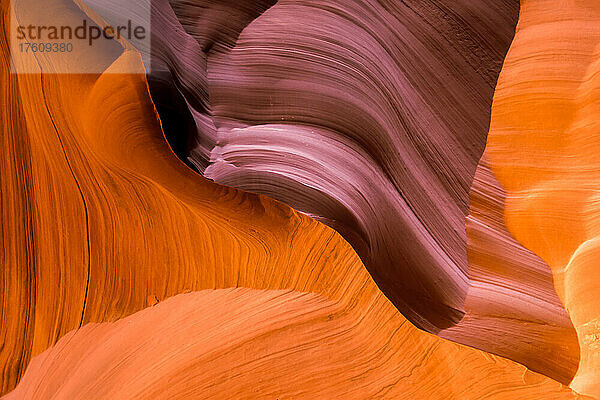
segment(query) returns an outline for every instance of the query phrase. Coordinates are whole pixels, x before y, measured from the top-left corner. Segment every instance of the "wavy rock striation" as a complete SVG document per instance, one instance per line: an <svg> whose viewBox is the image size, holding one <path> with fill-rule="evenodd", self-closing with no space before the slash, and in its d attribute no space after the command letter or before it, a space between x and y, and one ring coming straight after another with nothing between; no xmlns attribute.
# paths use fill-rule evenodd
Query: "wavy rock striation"
<svg viewBox="0 0 600 400"><path fill-rule="evenodd" d="M559 353L571 349L570 326L549 286L544 264L507 236L498 254L524 250L516 265L533 263L519 272L495 270L492 262L467 271L464 226L470 169L477 160L478 128L485 128L484 90L491 75L471 63L487 57L451 52L454 68L431 43L434 28L447 27L453 43L471 43L469 37L489 37L473 33L465 38L448 14L460 20L480 11L470 30L510 38L510 29L492 29L484 22L504 10L502 2L480 10L473 1L440 14L426 2L408 10L404 4L334 4L282 2L267 10L269 3L241 3L234 8L218 1L205 9L219 23L202 25L188 2L172 2L173 8L153 17L180 24L185 30L166 30L150 91L138 52L107 41L92 50L81 48L64 58L51 54L9 55L5 32L0 43L1 117L2 309L0 361L1 394L11 391L25 372L24 382L6 398L141 398L217 396L228 392L232 398L280 397L461 399L559 399L576 397L565 387L510 361L430 335L405 322L396 306L428 330L457 337L519 360L563 382L575 360ZM202 168L201 155L207 150L205 175L222 174L270 194L283 193L292 205L318 205L319 218L344 233L366 261L389 268L373 274L394 303L381 292L350 245L334 230L267 197L216 184L199 176L177 158L166 141L150 94L182 92L172 110L188 105L182 126L203 132L202 120L215 135L196 138L190 163ZM50 14L66 25L90 18L70 0L48 0L43 8L34 0L21 0L11 16L6 2L1 3L3 33L12 17L24 25ZM443 82L463 81L464 105L456 92L423 76L401 44L410 39L429 52L428 62L449 74ZM239 145L251 171L256 142L244 143L244 134L277 145L277 155L265 145L263 160L273 164L272 170L256 165L256 175L230 174L229 151ZM529 357L531 351L506 339L492 347L494 336L518 328L514 342L531 341L546 354L555 346L566 346L556 354L569 366L553 367ZM105 68L103 75L50 75L59 62L76 62ZM318 34L295 42L293 57L281 41L299 29L293 17L304 16ZM10 75L10 63L23 63L45 74ZM460 326L489 334L482 344L460 332ZM415 23L426 10L437 16L436 25L424 27ZM482 46L501 59L502 49L482 39ZM257 290L211 291L175 296L184 292L240 287ZM515 309L489 322L511 300ZM409 134L385 135L397 123ZM334 67L328 59L332 47L341 53ZM393 54L405 63L375 63ZM454 120L441 112L447 107L463 117ZM478 280L486 289L477 296L471 280ZM198 70L190 70L184 52L196 60ZM321 182L305 192L305 178ZM373 136L360 137L359 127L371 129ZM271 170L277 190L262 175ZM516 300L535 305L528 314ZM364 54L366 44L384 51ZM341 39L358 35L350 48ZM477 257L469 253L469 264L478 267ZM305 68L322 61L325 70ZM472 218L479 218L477 205L471 207ZM480 217L494 222L494 211ZM230 372L224 385L214 381ZM268 17L280 22L276 33ZM343 173L344 186L331 168ZM465 136L452 133L459 127L465 128ZM401 15L409 20L391 26ZM411 70L398 75L398 65ZM281 79L279 67L291 74ZM363 192L377 200L360 199ZM369 22L352 20L361 14ZM515 324L514 315L528 322ZM509 290L498 290L498 280ZM134 68L139 74L122 74Z"/></svg>
<svg viewBox="0 0 600 400"><path fill-rule="evenodd" d="M507 226L516 239L539 256L551 267L557 291L572 320L578 336L581 354L578 370L571 387L579 392L600 398L600 307L597 294L600 289L600 277L598 271L599 228L598 199L598 173L600 165L598 139L600 100L600 3L580 1L524 1L516 37L505 62L494 100L491 127L486 152L495 176L506 190L504 218Z"/></svg>
<svg viewBox="0 0 600 400"><path fill-rule="evenodd" d="M519 6L517 1L389 2L292 0L275 3L235 4L220 0L199 4L175 1L158 3L153 14L159 23L153 72L148 78L153 98L163 122L168 139L181 158L214 181L273 197L336 229L351 243L386 296L417 326L450 339L511 358L567 384L576 372L579 351L574 329L553 289L550 267L509 236L502 219L503 190L488 173L476 178L470 196L478 198L465 227L471 183L486 139L492 96L502 61L511 40Z"/></svg>
<svg viewBox="0 0 600 400"><path fill-rule="evenodd" d="M554 289L551 270L539 257L524 247L511 236L504 222L504 203L507 195L489 167L489 162L483 157L476 172L470 195L470 213L466 222L466 230L468 241L469 277L471 284L467 297L465 318L456 326L441 333L446 338L484 349L492 349L496 353L520 362L565 384L569 383L575 374L579 360L579 346L574 328Z"/></svg>
<svg viewBox="0 0 600 400"><path fill-rule="evenodd" d="M569 390L512 362L442 340L417 329L400 316L388 301L382 309L374 302L367 308L349 308L315 294L284 291L267 291L236 289L199 292L179 295L113 323L89 324L64 336L55 346L34 359L16 390L2 398L6 400L29 399L210 399L218 398L247 399L390 399L407 398L419 400L540 399L576 399Z"/></svg>
<svg viewBox="0 0 600 400"><path fill-rule="evenodd" d="M338 230L356 249L380 288L413 323L434 333L454 325L464 316L464 301L468 287L464 219L467 213L468 193L477 162L484 148L495 81L514 30L518 9L518 1L486 2L419 2L413 6L399 1L311 1L281 1L265 11L267 3L233 5L227 1L215 1L204 4L172 1L172 7L186 33L195 40L193 55L171 51L179 42L157 41L159 49L156 64L166 65L184 99L196 124L196 145L183 155L207 177L228 185L274 197ZM150 78L152 95L160 113L173 102L166 85L162 73ZM167 14L165 1L155 15ZM191 91L189 81L203 91ZM236 11L230 19L227 11L234 7ZM173 25L164 24L166 36ZM162 56L170 52L176 59Z"/></svg>
<svg viewBox="0 0 600 400"><path fill-rule="evenodd" d="M274 395L284 398L380 398L451 399L506 398L506 393L524 399L575 399L568 388L512 362L429 335L408 323L377 287L349 245L335 231L272 200L213 184L190 171L169 149L153 109L143 74L113 74L142 63L138 54L124 50L103 75L9 75L5 61L0 70L16 103L1 114L14 123L3 125L2 165L10 166L2 187L14 195L2 198L4 208L24 204L17 214L1 214L8 227L27 219L31 230L16 230L20 240L2 241L24 246L3 248L8 261L3 282L2 367L3 393L9 392L29 363L22 383L5 399L98 398L229 398L251 399ZM183 292L235 286L278 290L211 290L163 299ZM14 62L54 62L52 57L36 60L15 58ZM56 6L64 11L66 2L55 0L44 11ZM28 151L7 153L18 147Z"/></svg>
<svg viewBox="0 0 600 400"><path fill-rule="evenodd" d="M217 185L199 176L179 161L167 144L149 94L139 54L110 46L73 51L74 61L106 64L106 73L99 75L10 74L10 62L25 63L49 70L63 58L49 54L27 55L8 57L7 41L2 41L1 59L2 103L11 105L1 111L2 219L2 322L0 326L0 380L2 394L15 387L31 357L44 351L65 334L89 322L114 321L171 296L187 291L241 286L260 289L287 289L319 293L334 300L349 292L359 301L365 291L386 302L351 248L335 231L270 199ZM79 22L85 15L68 0L49 0L42 10L36 1L22 1L16 17L24 24L35 20L42 13L56 13L58 23L66 25ZM9 9L2 3L3 29L8 27ZM121 74L125 66L138 69L140 74Z"/></svg>

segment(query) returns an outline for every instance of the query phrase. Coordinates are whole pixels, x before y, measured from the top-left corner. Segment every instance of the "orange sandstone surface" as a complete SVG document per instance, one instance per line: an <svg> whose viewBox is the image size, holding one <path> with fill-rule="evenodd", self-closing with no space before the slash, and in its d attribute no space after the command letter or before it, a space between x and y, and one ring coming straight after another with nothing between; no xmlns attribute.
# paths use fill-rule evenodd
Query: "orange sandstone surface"
<svg viewBox="0 0 600 400"><path fill-rule="evenodd" d="M348 307L313 293L240 289L211 290L179 295L113 323L89 324L64 336L54 347L33 359L19 386L3 399L316 399L414 399L418 400L453 399L467 400L494 399L577 399L558 383L505 359L443 340L417 329L397 313L391 303L380 301L381 297L360 298L358 304Z"/></svg>
<svg viewBox="0 0 600 400"><path fill-rule="evenodd" d="M6 40L2 40L2 87L2 140L2 313L0 358L2 393L13 389L31 358L48 348L67 332L93 321L114 321L181 292L238 286L269 289L289 288L300 291L320 293L334 300L353 292L358 298L367 293L381 295L350 246L332 230L268 198L217 185L198 176L175 157L166 142L149 95L139 54L127 51L115 54L114 48L95 50L95 57L105 56L108 71L101 75L11 74ZM82 18L81 10L67 1L46 2L62 6L63 18ZM39 60L13 58L12 62L37 62L51 69L53 58L40 56ZM116 74L125 64L135 64L140 74ZM8 8L2 3L4 29L7 25ZM89 61L85 53L75 55L83 62Z"/></svg>
<svg viewBox="0 0 600 400"><path fill-rule="evenodd" d="M565 384L569 384L576 372L579 361L579 346L576 334L568 315L555 291L550 266L512 237L505 224L504 217L506 193L489 168L489 163L485 157L480 160L470 194L470 213L466 221L467 244L469 267L468 273L471 282L465 306L467 313L458 326L442 332L442 336L459 342L466 341L481 349L485 342L494 338L496 348L511 359L525 364L531 369L553 378ZM498 331L496 335L489 334L494 330Z"/></svg>
<svg viewBox="0 0 600 400"><path fill-rule="evenodd" d="M573 322L579 340L581 359L571 387L580 393L600 398L600 184L600 2L579 0L523 0L517 32L501 73L494 100L486 156L496 177L507 192L504 216L508 229L518 241L541 257L552 269L556 289Z"/></svg>
<svg viewBox="0 0 600 400"><path fill-rule="evenodd" d="M28 63L50 72L57 61L50 55L9 57L5 33L0 39L0 94L3 106L0 113L2 285L0 368L1 392L8 399L97 399L224 398L247 399L277 398L404 399L572 399L578 396L557 382L513 362L427 334L410 325L379 290L352 249L335 231L270 199L215 184L195 174L176 158L167 144L149 94L139 53L112 46L72 55L82 62L106 62L106 72L94 75L10 74L10 63ZM59 6L64 21L85 17L79 8L65 0L47 0L46 7ZM1 2L1 29L6 32L10 17L7 2ZM125 66L138 68L139 74L118 74Z"/></svg>

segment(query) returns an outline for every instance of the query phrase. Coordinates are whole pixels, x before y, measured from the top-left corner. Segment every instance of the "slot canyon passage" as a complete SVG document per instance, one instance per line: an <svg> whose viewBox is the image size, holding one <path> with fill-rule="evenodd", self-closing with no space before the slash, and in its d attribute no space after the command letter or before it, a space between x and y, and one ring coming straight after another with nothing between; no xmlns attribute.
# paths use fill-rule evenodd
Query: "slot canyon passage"
<svg viewBox="0 0 600 400"><path fill-rule="evenodd" d="M11 45L11 26L40 24L49 19L58 26L110 23L93 8L97 5L136 19L147 2L56 0L1 0L0 74L2 294L0 364L0 397L10 399L600 399L600 281L596 258L600 217L595 180L600 122L600 2L577 0L256 0L151 0L151 50L139 48L125 40L106 40L68 52L17 52ZM63 73L72 65L98 73Z"/></svg>

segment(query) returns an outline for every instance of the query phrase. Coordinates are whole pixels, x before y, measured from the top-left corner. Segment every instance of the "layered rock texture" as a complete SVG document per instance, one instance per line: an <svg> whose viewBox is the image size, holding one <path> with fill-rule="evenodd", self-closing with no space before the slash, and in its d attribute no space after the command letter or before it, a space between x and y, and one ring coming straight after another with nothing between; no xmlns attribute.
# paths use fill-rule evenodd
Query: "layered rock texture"
<svg viewBox="0 0 600 400"><path fill-rule="evenodd" d="M236 289L232 290L212 290L179 295L113 323L91 324L66 335L51 349L34 359L18 387L5 399L104 399L125 398L148 399L273 399L376 399L528 399L575 399L568 389L509 361L451 343L418 330L399 315L389 302L369 301L362 297L353 305L335 302L313 293Z"/></svg>
<svg viewBox="0 0 600 400"><path fill-rule="evenodd" d="M581 353L579 368L571 387L582 393L599 396L600 390L600 309L598 294L600 283L598 264L598 186L596 179L600 165L598 135L600 124L600 4L596 2L574 1L527 1L523 5L517 33L500 78L494 102L491 126L486 154L499 181L506 190L505 221L515 238L538 255L551 267L557 291L569 314L577 332Z"/></svg>
<svg viewBox="0 0 600 400"><path fill-rule="evenodd" d="M517 1L474 2L470 1L404 2L318 1L281 1L265 11L266 3L238 6L233 19L230 14L231 3L219 1L205 3L171 2L176 19L165 19L164 30L189 34L182 41L156 39L156 69L150 76L150 85L159 113L176 102L171 99L181 92L196 129L183 156L205 176L217 182L274 197L336 229L351 243L384 293L415 325L436 333L462 320L468 284L464 221L468 211L468 191L485 144L494 85L513 34L519 7ZM162 65L174 76L176 90L166 90ZM168 2L157 5L156 15L170 14ZM180 42L193 43L192 51L176 52ZM181 127L178 123L172 136L181 136Z"/></svg>
<svg viewBox="0 0 600 400"><path fill-rule="evenodd" d="M239 6L232 20L228 2L157 4L153 15L166 28L157 35L153 69L149 77L151 92L169 139L178 155L205 176L217 182L274 197L336 229L353 246L382 291L409 320L421 328L453 340L512 358L567 384L572 379L578 364L577 336L554 290L550 270L540 259L513 239L503 226L503 188L482 171L471 191L472 214L465 233L465 218L469 213L469 190L486 141L495 82L512 38L519 8L518 2L385 2L375 5L364 2L283 1L271 6L261 3ZM177 31L178 40L164 38ZM182 42L189 51L176 51Z"/></svg>
<svg viewBox="0 0 600 400"><path fill-rule="evenodd" d="M600 7L585 1L529 0L519 6L518 1L366 1L360 0L203 1L156 0L152 4L152 69L145 71L140 51L124 41L106 40L68 54L9 52L10 24L36 24L52 15L57 25L100 24L102 19L82 2L69 0L18 0L16 8L1 2L0 121L1 230L0 395L4 399L563 399L598 398L598 317L595 302L595 158L596 90ZM54 74L70 62L101 69L99 74ZM10 67L26 65L34 74L13 74Z"/></svg>

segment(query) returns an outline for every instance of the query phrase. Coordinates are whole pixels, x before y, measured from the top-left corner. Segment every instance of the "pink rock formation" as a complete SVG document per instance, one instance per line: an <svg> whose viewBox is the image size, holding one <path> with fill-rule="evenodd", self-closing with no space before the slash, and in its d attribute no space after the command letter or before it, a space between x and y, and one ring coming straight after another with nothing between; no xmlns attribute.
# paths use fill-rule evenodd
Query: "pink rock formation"
<svg viewBox="0 0 600 400"><path fill-rule="evenodd" d="M289 1L281 1L269 9L267 3L233 5L225 1L208 2L201 7L185 2L160 3L157 18L167 14L163 26L178 26L156 39L160 51L155 56L156 68L149 78L152 95L174 149L186 161L215 181L277 198L339 231L353 246L384 293L415 325L450 339L506 356L568 384L578 364L578 344L570 321L554 292L549 267L512 239L495 213L501 213L498 203L484 204L475 213L491 214L494 221L469 221L472 262L468 262L465 229L469 189L486 138L492 94L500 67L512 36L518 8L517 1L489 2L419 2L415 4L384 2L375 5L361 1ZM175 51L179 42L185 43L186 53ZM183 37L178 41L168 38L172 31ZM551 362L550 354L555 354L562 362ZM194 144L184 134L190 128Z"/></svg>
<svg viewBox="0 0 600 400"><path fill-rule="evenodd" d="M499 68L512 36L518 9L518 2L509 0L494 4L466 2L408 4L393 2L372 4L361 1L282 1L265 11L267 3L233 5L223 0L200 5L175 1L171 3L183 29L197 41L192 52L175 54L176 43L161 41L155 63L171 71L196 123L198 139L188 161L195 164L206 176L219 182L272 196L334 227L351 242L384 292L408 318L422 328L435 332L459 322L464 313L464 299L468 288L464 218L467 213L468 190L485 141L492 93ZM160 94L169 92L163 72L150 80L159 113L172 97L162 100ZM159 15L170 13L161 2ZM175 66L190 66L182 70Z"/></svg>

